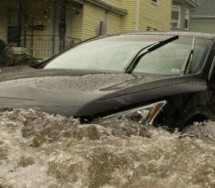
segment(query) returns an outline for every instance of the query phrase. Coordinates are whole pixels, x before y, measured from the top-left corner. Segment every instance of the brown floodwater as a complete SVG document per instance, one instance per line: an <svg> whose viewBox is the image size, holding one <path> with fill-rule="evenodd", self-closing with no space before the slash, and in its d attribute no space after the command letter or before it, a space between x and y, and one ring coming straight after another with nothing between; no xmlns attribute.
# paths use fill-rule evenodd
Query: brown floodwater
<svg viewBox="0 0 215 188"><path fill-rule="evenodd" d="M141 125L137 123L130 122L125 119L118 120L114 119L102 122L96 124L82 125L76 120L29 109L25 110L0 111L0 188L6 187L11 188L83 188L169 188L190 188L215 187L215 122L209 122L202 124L196 124L185 134L171 133L161 128L155 128Z"/></svg>

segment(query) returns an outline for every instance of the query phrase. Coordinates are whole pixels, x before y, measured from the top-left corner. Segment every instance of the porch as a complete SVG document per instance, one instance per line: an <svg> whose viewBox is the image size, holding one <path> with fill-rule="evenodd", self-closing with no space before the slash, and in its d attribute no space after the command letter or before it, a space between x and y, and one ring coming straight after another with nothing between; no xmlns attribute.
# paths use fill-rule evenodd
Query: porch
<svg viewBox="0 0 215 188"><path fill-rule="evenodd" d="M4 17L6 28L5 36L3 37L8 44L13 43L14 46L25 47L29 53L31 55L39 59L47 58L56 54L68 48L73 46L81 41L81 33L83 10L83 2L76 0L10 0L3 3L4 11L1 16Z"/></svg>
<svg viewBox="0 0 215 188"><path fill-rule="evenodd" d="M60 47L62 43L62 39L57 35L32 35L34 36L28 35L24 35L26 36L21 36L20 47L24 47L27 48L27 53L38 59L42 59L53 56L59 53L59 52L69 48L81 42L81 40L77 38L74 38L65 36L64 41L64 45L62 49Z"/></svg>

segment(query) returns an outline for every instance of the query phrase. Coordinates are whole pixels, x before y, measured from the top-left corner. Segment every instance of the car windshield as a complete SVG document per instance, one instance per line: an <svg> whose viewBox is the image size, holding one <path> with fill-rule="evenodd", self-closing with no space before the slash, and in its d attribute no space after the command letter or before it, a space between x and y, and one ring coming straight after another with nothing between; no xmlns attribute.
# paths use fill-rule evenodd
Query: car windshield
<svg viewBox="0 0 215 188"><path fill-rule="evenodd" d="M125 68L129 65L134 58L141 49L155 43L169 38L171 36L149 35L119 35L117 36L107 37L84 43L65 52L53 59L43 69L75 69L99 71L106 71L111 72L115 71L120 72L124 72ZM183 68L187 58L188 57L192 47L193 37L179 37L179 39L169 43L147 54L142 57L133 71L133 73L147 73L151 74L174 75L178 75L183 73ZM196 72L203 66L203 59L212 41L206 39L196 38L195 40L194 53L191 62L191 74Z"/></svg>

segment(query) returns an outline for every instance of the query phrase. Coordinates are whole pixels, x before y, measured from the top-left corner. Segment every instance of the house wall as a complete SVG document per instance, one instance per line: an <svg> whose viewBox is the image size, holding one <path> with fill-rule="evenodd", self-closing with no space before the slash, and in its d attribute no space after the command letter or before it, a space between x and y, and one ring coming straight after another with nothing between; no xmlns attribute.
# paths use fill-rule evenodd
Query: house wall
<svg viewBox="0 0 215 188"><path fill-rule="evenodd" d="M127 0L105 0L105 2L111 5L115 6L119 8L122 8L122 2ZM134 1L136 0L132 0Z"/></svg>
<svg viewBox="0 0 215 188"><path fill-rule="evenodd" d="M146 30L148 26L149 27L160 31L166 31L170 30L171 11L172 0L159 0L157 4L152 3L151 0L140 0L140 6L138 7L141 7L139 11L140 11L139 16L139 26L138 30Z"/></svg>
<svg viewBox="0 0 215 188"><path fill-rule="evenodd" d="M118 33L122 31L122 16L119 15L114 13L108 12L107 15L107 33L110 34Z"/></svg>
<svg viewBox="0 0 215 188"><path fill-rule="evenodd" d="M92 37L96 35L95 30L97 25L99 21L106 21L106 11L100 8L99 7L86 2L84 5L83 12L83 17L82 34L82 40L84 40Z"/></svg>
<svg viewBox="0 0 215 188"><path fill-rule="evenodd" d="M121 16L117 14L103 9L97 6L86 2L84 5L83 11L82 34L82 40L83 40L96 36L96 27L100 21L105 21L107 25L107 32L108 34L120 32L122 27L121 24L122 17Z"/></svg>
<svg viewBox="0 0 215 188"><path fill-rule="evenodd" d="M172 1L170 0L159 0L157 4L152 3L151 0L126 0L122 2L122 8L127 9L128 13L128 14L124 16L123 21L123 28L122 26L123 31L146 31L148 27L153 28L160 31L166 31L170 30L171 10Z"/></svg>
<svg viewBox="0 0 215 188"><path fill-rule="evenodd" d="M206 20L191 20L190 25L190 31L197 32L211 33L215 34L215 18L214 20L210 20L204 19Z"/></svg>
<svg viewBox="0 0 215 188"><path fill-rule="evenodd" d="M112 34L122 32L122 29L123 25L122 21L124 18L124 16L119 15L115 13L109 12L107 14L107 32L108 34ZM123 6L123 2L128 0L105 0L105 2L118 8L125 9ZM134 0L133 1L134 3Z"/></svg>
<svg viewBox="0 0 215 188"><path fill-rule="evenodd" d="M83 8L80 8L78 12L74 12L72 13L71 26L71 33L68 33L68 36L71 36L73 38L82 39L83 23Z"/></svg>
<svg viewBox="0 0 215 188"><path fill-rule="evenodd" d="M139 7L140 9L138 1L141 1L139 0L125 0L123 1L122 2L122 8L127 10L128 12L128 14L123 17L122 22L122 31L135 31L139 28L137 28L138 21L137 17L139 13Z"/></svg>

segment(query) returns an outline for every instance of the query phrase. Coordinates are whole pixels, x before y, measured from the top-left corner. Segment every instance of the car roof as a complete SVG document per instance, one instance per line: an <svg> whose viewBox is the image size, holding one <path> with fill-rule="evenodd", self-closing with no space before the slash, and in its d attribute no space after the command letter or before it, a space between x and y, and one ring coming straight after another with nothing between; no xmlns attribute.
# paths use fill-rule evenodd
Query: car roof
<svg viewBox="0 0 215 188"><path fill-rule="evenodd" d="M186 32L176 31L173 31L169 32L131 32L121 33L118 35L167 35L171 36L176 35L188 37L195 37L208 39L215 40L215 34L206 33L194 32Z"/></svg>

